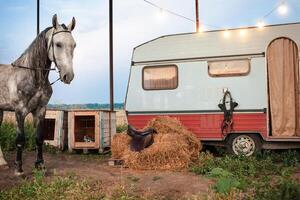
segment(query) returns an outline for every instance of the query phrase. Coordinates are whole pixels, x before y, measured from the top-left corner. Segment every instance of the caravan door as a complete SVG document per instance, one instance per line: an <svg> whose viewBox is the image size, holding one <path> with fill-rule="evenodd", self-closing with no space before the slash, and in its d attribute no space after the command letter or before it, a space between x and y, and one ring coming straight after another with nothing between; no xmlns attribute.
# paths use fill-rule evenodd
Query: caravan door
<svg viewBox="0 0 300 200"><path fill-rule="evenodd" d="M297 46L295 42L288 38L282 37L283 38L278 38L272 41L268 47L267 52L267 59L268 81L270 120L270 125L271 135L277 137L296 136L300 136L300 132L299 129L300 125L299 120L299 65L298 50Z"/></svg>

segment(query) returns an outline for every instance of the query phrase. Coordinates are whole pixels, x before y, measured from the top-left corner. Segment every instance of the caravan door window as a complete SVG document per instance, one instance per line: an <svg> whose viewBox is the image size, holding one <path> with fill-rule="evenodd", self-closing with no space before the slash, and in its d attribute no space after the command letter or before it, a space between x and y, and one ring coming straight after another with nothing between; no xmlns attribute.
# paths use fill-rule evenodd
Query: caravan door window
<svg viewBox="0 0 300 200"><path fill-rule="evenodd" d="M148 90L165 90L176 89L178 85L178 69L176 65L169 65L165 66L148 66L143 68L142 77L142 83L143 89Z"/></svg>
<svg viewBox="0 0 300 200"><path fill-rule="evenodd" d="M250 69L250 61L247 59L243 59L245 60L236 60L216 61L212 61L208 62L208 71L209 75L214 77L225 76L237 76L246 75L249 73Z"/></svg>

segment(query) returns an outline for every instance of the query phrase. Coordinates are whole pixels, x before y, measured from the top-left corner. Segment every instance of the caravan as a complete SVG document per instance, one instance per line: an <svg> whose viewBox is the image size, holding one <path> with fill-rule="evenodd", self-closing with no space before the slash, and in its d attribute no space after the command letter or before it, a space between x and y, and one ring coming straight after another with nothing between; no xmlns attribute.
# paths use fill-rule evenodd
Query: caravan
<svg viewBox="0 0 300 200"><path fill-rule="evenodd" d="M262 148L266 149L289 148L300 148L299 61L300 27L299 23L288 24L267 26L262 28L256 27L182 34L163 36L140 45L134 49L125 105L129 123L137 128L142 128L154 117L163 115L177 118L190 130L198 136L205 145L226 145L231 152L237 154L241 153L250 155Z"/></svg>

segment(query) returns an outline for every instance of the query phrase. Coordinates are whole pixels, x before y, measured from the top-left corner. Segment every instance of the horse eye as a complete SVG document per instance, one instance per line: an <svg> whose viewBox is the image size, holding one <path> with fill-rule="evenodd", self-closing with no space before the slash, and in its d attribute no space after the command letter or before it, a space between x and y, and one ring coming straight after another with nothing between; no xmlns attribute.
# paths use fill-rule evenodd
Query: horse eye
<svg viewBox="0 0 300 200"><path fill-rule="evenodd" d="M62 44L60 43L56 43L56 47L61 48L62 46Z"/></svg>

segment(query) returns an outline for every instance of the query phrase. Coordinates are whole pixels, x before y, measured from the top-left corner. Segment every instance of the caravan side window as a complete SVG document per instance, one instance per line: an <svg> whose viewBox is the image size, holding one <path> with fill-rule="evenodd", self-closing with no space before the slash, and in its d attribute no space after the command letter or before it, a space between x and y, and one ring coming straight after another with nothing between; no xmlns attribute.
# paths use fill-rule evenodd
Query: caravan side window
<svg viewBox="0 0 300 200"><path fill-rule="evenodd" d="M178 69L176 65L166 65L162 66L148 66L143 68L142 77L142 83L143 89L148 90L165 90L176 89L178 85Z"/></svg>
<svg viewBox="0 0 300 200"><path fill-rule="evenodd" d="M209 75L214 77L231 76L238 76L247 75L250 71L250 63L249 59L244 59L242 60L234 60L212 61L208 62L208 71Z"/></svg>

